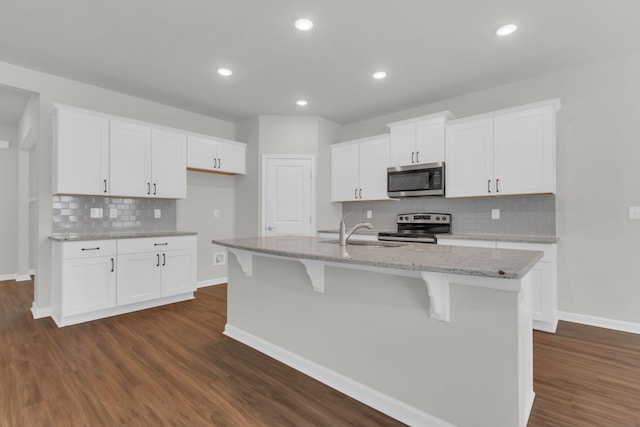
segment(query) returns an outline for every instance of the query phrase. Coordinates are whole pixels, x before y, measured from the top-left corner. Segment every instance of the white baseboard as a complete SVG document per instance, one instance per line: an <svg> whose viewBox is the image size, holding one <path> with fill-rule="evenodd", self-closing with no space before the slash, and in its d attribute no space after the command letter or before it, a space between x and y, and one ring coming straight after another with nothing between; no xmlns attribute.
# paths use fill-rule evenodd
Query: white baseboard
<svg viewBox="0 0 640 427"><path fill-rule="evenodd" d="M228 279L227 277L223 277L219 278L201 281L196 283L196 289L209 286L213 286L227 283Z"/></svg>
<svg viewBox="0 0 640 427"><path fill-rule="evenodd" d="M580 314L560 311L558 313L559 319L564 321L609 329L626 332L637 334L640 334L640 323L636 323L623 321Z"/></svg>
<svg viewBox="0 0 640 427"><path fill-rule="evenodd" d="M17 276L17 274L6 274L4 275L0 275L0 281L5 281L14 280Z"/></svg>
<svg viewBox="0 0 640 427"><path fill-rule="evenodd" d="M231 325L226 324L224 334L277 360L351 397L410 426L439 427L455 427L454 425L423 411L329 369L255 336Z"/></svg>
<svg viewBox="0 0 640 427"><path fill-rule="evenodd" d="M34 319L38 319L52 316L52 309L51 307L45 308L38 308L34 300L32 304L31 311Z"/></svg>
<svg viewBox="0 0 640 427"><path fill-rule="evenodd" d="M31 279L31 275L29 274L25 274L27 275L19 275L15 278L16 282L23 281L30 281Z"/></svg>

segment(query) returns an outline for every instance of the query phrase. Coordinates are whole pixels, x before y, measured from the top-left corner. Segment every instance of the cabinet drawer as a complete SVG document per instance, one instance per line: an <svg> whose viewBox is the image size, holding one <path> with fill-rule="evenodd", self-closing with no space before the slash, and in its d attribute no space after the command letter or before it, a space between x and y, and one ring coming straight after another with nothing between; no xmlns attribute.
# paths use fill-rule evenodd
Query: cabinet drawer
<svg viewBox="0 0 640 427"><path fill-rule="evenodd" d="M556 244L544 244L528 243L506 242L497 242L497 247L503 249L514 249L525 250L540 251L544 253L544 255L540 262L555 262Z"/></svg>
<svg viewBox="0 0 640 427"><path fill-rule="evenodd" d="M161 252L177 250L191 249L195 249L196 245L196 236L174 236L170 237L145 238L133 239L122 239L118 241L118 255L134 253L153 252L157 251Z"/></svg>
<svg viewBox="0 0 640 427"><path fill-rule="evenodd" d="M67 259L88 258L102 256L115 256L116 252L116 240L99 240L95 241L64 242L59 244L62 246L62 255L63 259Z"/></svg>

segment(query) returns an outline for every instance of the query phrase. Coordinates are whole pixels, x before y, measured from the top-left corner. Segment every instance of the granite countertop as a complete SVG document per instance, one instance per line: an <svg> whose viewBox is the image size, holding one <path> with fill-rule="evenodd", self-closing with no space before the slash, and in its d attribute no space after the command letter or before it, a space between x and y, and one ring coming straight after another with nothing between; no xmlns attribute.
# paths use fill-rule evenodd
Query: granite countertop
<svg viewBox="0 0 640 427"><path fill-rule="evenodd" d="M148 238L197 235L197 232L178 231L149 231L145 232L133 232L121 233L99 234L85 234L63 233L56 233L48 237L50 240L58 242L77 241L107 240L112 239Z"/></svg>
<svg viewBox="0 0 640 427"><path fill-rule="evenodd" d="M439 234L438 237L441 238L467 240L486 240L506 242L536 243L545 244L558 243L559 238L555 236L531 236L505 235L483 234L463 234L454 233L450 234Z"/></svg>
<svg viewBox="0 0 640 427"><path fill-rule="evenodd" d="M478 276L513 279L521 278L542 258L543 253L539 251L463 247L444 245L414 244L400 244L400 246L385 246L381 247L351 244L344 248L324 238L291 236L280 236L276 237L248 238L221 240L213 240L212 243L227 247L268 254L296 258L311 259L331 262L356 264L409 270L426 271Z"/></svg>

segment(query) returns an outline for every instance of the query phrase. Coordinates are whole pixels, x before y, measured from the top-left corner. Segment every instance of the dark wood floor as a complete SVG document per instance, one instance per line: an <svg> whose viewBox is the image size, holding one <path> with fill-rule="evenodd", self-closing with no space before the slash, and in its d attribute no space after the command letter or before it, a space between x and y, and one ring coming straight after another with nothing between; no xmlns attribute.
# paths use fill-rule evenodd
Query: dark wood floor
<svg viewBox="0 0 640 427"><path fill-rule="evenodd" d="M60 329L49 319L33 320L29 310L33 297L32 283L0 282L0 426L252 426L397 426L401 424L221 334L226 318L226 286L199 289L195 300ZM640 426L640 337L562 322L557 335L535 333L535 385L537 396L529 426Z"/></svg>

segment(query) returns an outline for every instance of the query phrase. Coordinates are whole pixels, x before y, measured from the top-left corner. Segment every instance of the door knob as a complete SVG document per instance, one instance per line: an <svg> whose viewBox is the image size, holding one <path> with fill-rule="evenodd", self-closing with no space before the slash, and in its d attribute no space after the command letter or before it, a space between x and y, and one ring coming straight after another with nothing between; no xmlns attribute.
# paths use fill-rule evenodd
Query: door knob
<svg viewBox="0 0 640 427"><path fill-rule="evenodd" d="M269 230L270 231L275 229L275 227L269 226L267 226L267 230Z"/></svg>

